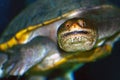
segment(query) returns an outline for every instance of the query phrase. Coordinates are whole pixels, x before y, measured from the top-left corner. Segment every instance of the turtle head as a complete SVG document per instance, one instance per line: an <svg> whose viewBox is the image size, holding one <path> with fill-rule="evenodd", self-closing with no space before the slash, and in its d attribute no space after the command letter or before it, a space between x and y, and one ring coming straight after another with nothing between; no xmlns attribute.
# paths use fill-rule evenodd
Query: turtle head
<svg viewBox="0 0 120 80"><path fill-rule="evenodd" d="M85 51L89 50L93 48L96 42L97 38L97 31L92 23L87 20L79 18L72 18L74 19L70 19L66 21L62 24L60 26L58 29L57 34L58 44L61 49L67 52L74 52L81 51Z"/></svg>

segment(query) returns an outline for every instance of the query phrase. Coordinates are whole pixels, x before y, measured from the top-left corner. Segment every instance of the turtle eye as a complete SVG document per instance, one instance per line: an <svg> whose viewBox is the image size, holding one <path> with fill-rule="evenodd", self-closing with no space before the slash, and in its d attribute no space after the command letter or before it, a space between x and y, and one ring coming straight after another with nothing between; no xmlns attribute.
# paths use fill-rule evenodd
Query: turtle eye
<svg viewBox="0 0 120 80"><path fill-rule="evenodd" d="M85 21L84 23L83 21L83 25L84 27L87 26Z"/></svg>
<svg viewBox="0 0 120 80"><path fill-rule="evenodd" d="M68 27L70 27L72 24L72 22L70 21L66 22L65 21L65 26Z"/></svg>
<svg viewBox="0 0 120 80"><path fill-rule="evenodd" d="M79 23L80 27L85 27L86 26L86 22L82 20L78 20L78 25Z"/></svg>

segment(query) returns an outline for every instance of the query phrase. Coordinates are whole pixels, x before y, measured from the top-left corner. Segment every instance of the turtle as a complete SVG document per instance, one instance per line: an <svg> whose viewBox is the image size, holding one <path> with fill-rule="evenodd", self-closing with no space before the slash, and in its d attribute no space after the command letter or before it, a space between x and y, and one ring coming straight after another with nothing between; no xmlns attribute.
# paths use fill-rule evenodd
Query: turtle
<svg viewBox="0 0 120 80"><path fill-rule="evenodd" d="M18 15L8 26L2 35L0 39L0 55L1 59L0 65L1 63L0 76L2 77L7 75L16 76L20 76L24 75L28 76L28 80L47 80L45 79L52 80L73 80L72 75L74 71L82 66L86 63L91 62L95 62L95 61L105 57L106 56L110 55L113 45L115 41L119 40L120 32L120 13L119 15L120 10L119 8L105 0L106 1L96 0L66 0L68 1L62 0L45 0L43 1L39 0L29 6Z"/></svg>

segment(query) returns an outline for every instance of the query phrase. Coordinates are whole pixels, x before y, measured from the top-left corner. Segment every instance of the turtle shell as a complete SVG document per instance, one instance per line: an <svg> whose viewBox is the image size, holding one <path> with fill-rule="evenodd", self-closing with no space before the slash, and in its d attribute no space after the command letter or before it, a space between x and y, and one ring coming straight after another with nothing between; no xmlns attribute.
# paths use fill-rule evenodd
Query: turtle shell
<svg viewBox="0 0 120 80"><path fill-rule="evenodd" d="M20 43L25 43L28 41L32 40L33 36L30 36L32 34L28 33L31 31L31 32L40 27L48 26L50 29L54 29L54 33L52 33L50 37L55 41L56 41L56 36L58 27L67 20L71 18L76 18L76 17L89 19L97 29L98 31L98 43L102 42L103 40L104 39L110 36L112 36L117 32L119 32L119 26L118 28L119 23L112 23L112 25L109 23L119 21L119 10L113 6L109 5L107 5L108 3L108 1L95 0L91 1L87 0L84 1L80 0L71 0L67 1L61 0L62 1L50 0L47 0L43 1L38 1L27 8L14 19L8 26L4 32L1 37L0 43L2 43L7 41L9 42L1 47L6 47L7 45L12 46ZM41 31L40 35L45 36L46 36L45 33L46 35L48 31L47 29L43 31ZM57 26L51 28L49 24L53 24L55 23L58 25L51 25L53 26ZM14 39L14 38L18 40L19 43L17 43ZM37 36L37 30L36 33L34 36ZM25 31L29 30L26 33ZM32 26L33 28L29 27ZM49 1L49 6L48 4ZM112 27L115 26L114 28ZM12 32L11 30L12 28ZM28 36L29 35L29 38ZM14 36L16 37L13 37ZM22 37L24 38L21 38ZM14 44L11 44L12 43Z"/></svg>
<svg viewBox="0 0 120 80"><path fill-rule="evenodd" d="M29 41L34 37L31 36L27 37L29 33L25 34L23 32L32 26L35 28L30 29L31 33L34 29L38 29L40 27L44 27L44 25L50 26L48 25L56 22L58 26L51 28L56 30L55 31L55 32L51 34L50 38L51 37L55 39L52 40L56 41L56 36L57 30L59 26L60 25L68 19L76 17L85 18L95 22L90 22L95 24L98 31L98 38L100 41L105 38L111 36L116 33L116 30L119 31L118 27L119 23L114 24L115 23L112 23L113 25L111 25L109 24L112 22L116 22L119 21L119 10L118 10L113 6L100 6L106 4L107 5L109 2L105 0L106 1L96 0L91 1L87 0L84 1L80 0L71 0L67 1L61 0L62 1L50 0L46 0L44 1L38 1L34 3L28 7L13 20L8 26L4 32L1 37L0 43L2 43L8 41L8 45L12 46L15 44L17 44L19 44L14 41L12 37L16 35L19 39L20 44ZM42 30L40 35L47 36L43 34L46 34L47 30L44 30L43 32ZM58 24L57 21L61 21L63 18L63 22L58 22ZM22 40L23 35L27 35L23 37L25 38L23 39ZM6 47L6 44L2 46L5 47ZM117 26L113 28L112 26L113 26ZM106 26L110 26L111 28L110 28ZM13 43L15 43L14 44L10 44ZM105 23L107 24L102 24ZM107 30L108 32L105 31ZM48 4L49 2L49 6ZM12 32L11 30L12 28ZM111 15L108 15L109 14Z"/></svg>
<svg viewBox="0 0 120 80"><path fill-rule="evenodd" d="M28 7L24 10L13 20L12 21L8 26L4 32L1 37L1 39L2 39L4 40L0 40L1 43L6 41L10 39L13 36L19 31L28 27L29 26L30 26L42 23L46 21L50 20L54 18L56 18L60 16L73 10L81 8L81 9L83 8L87 8L85 9L95 6L97 6L107 3L107 1L95 0L89 1L91 0L83 0L85 1L79 0L71 0L67 1L61 0L60 1L54 0L45 0L43 1L38 1L34 3ZM12 28L12 32L11 30Z"/></svg>

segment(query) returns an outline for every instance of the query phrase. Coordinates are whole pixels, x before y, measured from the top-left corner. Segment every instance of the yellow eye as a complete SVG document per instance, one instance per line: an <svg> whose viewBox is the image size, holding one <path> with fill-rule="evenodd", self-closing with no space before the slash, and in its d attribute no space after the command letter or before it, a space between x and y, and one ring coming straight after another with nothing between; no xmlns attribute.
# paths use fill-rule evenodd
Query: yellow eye
<svg viewBox="0 0 120 80"><path fill-rule="evenodd" d="M79 20L77 21L80 26L81 27L85 27L86 26L86 22L82 20Z"/></svg>
<svg viewBox="0 0 120 80"><path fill-rule="evenodd" d="M66 28L67 27L70 27L72 23L73 22L69 21L65 23Z"/></svg>

